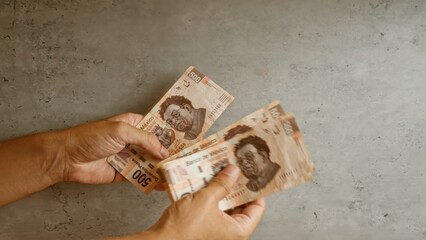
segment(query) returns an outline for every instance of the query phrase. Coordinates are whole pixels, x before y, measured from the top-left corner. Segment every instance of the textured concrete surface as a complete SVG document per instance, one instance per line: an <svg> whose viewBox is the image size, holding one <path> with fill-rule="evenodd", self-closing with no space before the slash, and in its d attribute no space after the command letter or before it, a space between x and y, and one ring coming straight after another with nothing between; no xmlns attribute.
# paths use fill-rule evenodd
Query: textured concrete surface
<svg viewBox="0 0 426 240"><path fill-rule="evenodd" d="M426 191L423 185L426 179L425 145L426 135L426 3L422 0L399 1L395 0L346 1L342 0L306 1L119 1L41 1L0 0L0 139L7 139L38 131L63 128L127 111L146 113L189 65L194 65L234 95L236 100L209 132L219 129L275 99L281 100L286 110L296 114L317 168L313 183L268 197L266 215L251 239L426 239ZM159 193L145 196L128 183L94 186L67 183L54 186L0 209L0 239L84 239L140 231L154 223L168 203L166 196Z"/></svg>

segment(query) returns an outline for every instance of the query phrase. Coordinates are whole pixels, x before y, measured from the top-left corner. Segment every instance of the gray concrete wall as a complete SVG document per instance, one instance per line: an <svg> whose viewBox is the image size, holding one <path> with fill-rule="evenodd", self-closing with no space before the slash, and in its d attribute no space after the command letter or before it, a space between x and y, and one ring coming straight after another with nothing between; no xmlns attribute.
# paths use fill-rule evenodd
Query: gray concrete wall
<svg viewBox="0 0 426 240"><path fill-rule="evenodd" d="M128 111L145 113L153 106L189 65L194 65L235 96L235 101L209 132L218 130L275 99L281 100L286 110L295 113L317 168L313 183L273 195L267 199L267 211L252 239L426 239L426 191L423 184L426 179L425 147L426 131L426 3L422 0L399 0L249 1L43 1L1 0L0 6L0 138L4 140L34 132L64 128ZM0 209L0 239L84 239L140 231L154 223L168 203L166 196L160 193L145 196L128 183L94 186L67 183L53 186Z"/></svg>

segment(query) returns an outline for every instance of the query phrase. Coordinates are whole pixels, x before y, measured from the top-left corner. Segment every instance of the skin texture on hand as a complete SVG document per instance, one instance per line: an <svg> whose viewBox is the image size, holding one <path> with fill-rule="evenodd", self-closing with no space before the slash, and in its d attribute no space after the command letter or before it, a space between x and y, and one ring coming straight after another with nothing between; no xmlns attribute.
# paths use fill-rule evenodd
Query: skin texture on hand
<svg viewBox="0 0 426 240"><path fill-rule="evenodd" d="M56 183L63 181L72 181L95 184L108 183L124 179L106 162L106 157L118 152L127 144L133 144L142 148L148 153L161 159L167 157L168 153L158 140L154 134L145 132L135 127L144 116L129 113L96 122L80 125L66 130L36 134L0 143L0 206L11 202ZM123 237L120 239L175 239L179 240L198 239L247 239L253 232L264 212L265 202L261 199L235 209L228 214L220 210L218 206L219 201L227 195L234 185L239 174L239 169L232 165L221 171L207 187L174 203L167 208L157 223L146 231L130 236Z"/></svg>
<svg viewBox="0 0 426 240"><path fill-rule="evenodd" d="M134 126L144 117L138 114L129 113L96 122L81 125L60 131L35 134L11 140L0 142L0 206L11 202L59 182L66 181L74 181L82 183L96 184L109 183L125 179L106 162L106 157L116 153L123 149L126 144L133 144L140 147L153 156L162 159L168 156L168 151L163 147L154 134L143 131Z"/></svg>
<svg viewBox="0 0 426 240"><path fill-rule="evenodd" d="M169 207L165 211L157 223L151 227L148 231L120 239L165 239L188 240L204 239L221 240L240 240L248 239L260 221L265 209L265 202L263 198L250 203L242 207L234 209L228 214L220 210L218 206L219 201L227 195L229 190L235 184L239 174L239 169L231 164L217 175L213 181L205 188L174 203Z"/></svg>
<svg viewBox="0 0 426 240"><path fill-rule="evenodd" d="M107 183L125 180L111 165L107 163L106 158L118 152L124 148L126 144L133 144L143 148L148 153L159 159L163 159L168 156L168 151L161 144L153 133L146 132L135 127L142 119L142 115L130 113L118 115L108 119L71 128L66 130L61 133L65 139L62 150L62 155L66 156L63 162L63 181L74 181L82 183L96 184Z"/></svg>

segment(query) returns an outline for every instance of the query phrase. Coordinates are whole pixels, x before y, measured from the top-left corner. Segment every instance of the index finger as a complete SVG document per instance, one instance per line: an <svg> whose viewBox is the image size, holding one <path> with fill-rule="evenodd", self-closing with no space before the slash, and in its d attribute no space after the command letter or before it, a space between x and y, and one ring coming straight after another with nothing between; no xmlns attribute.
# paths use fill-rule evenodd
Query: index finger
<svg viewBox="0 0 426 240"><path fill-rule="evenodd" d="M259 199L258 199L248 204L247 207L242 210L242 214L244 214L246 215L254 221L255 221L256 226L257 225L263 215L265 208L265 199L263 198Z"/></svg>
<svg viewBox="0 0 426 240"><path fill-rule="evenodd" d="M250 203L243 209L241 213L232 214L231 217L240 224L240 225L244 230L245 231L251 234L259 223L263 215L265 208L265 202L264 198L262 198L254 201Z"/></svg>

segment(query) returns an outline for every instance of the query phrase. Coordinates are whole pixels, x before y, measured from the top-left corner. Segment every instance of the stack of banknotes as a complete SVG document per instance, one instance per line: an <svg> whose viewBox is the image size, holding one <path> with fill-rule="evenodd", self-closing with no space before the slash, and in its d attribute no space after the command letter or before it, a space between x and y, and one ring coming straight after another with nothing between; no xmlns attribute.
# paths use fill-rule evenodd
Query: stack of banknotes
<svg viewBox="0 0 426 240"><path fill-rule="evenodd" d="M159 162L136 146L129 145L119 153L108 158L108 162L119 172L144 193L148 193L160 182L164 182L168 195L172 201L176 201L205 187L218 172L231 163L241 168L241 173L236 184L228 195L219 204L220 209L227 210L273 193L311 181L314 167L293 114L285 112L279 102L275 101L230 125L224 129L206 138L202 138L206 132L233 100L232 96L199 71L193 67L189 67L178 80L137 126L141 129L155 134L163 146L167 148L172 155L167 159Z"/></svg>

